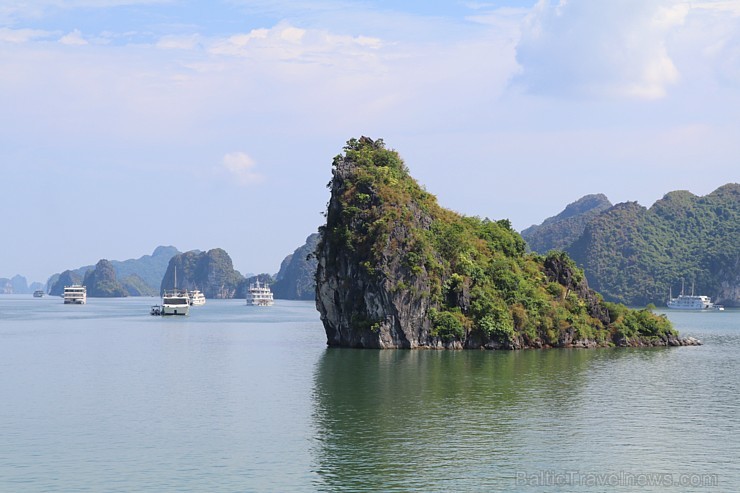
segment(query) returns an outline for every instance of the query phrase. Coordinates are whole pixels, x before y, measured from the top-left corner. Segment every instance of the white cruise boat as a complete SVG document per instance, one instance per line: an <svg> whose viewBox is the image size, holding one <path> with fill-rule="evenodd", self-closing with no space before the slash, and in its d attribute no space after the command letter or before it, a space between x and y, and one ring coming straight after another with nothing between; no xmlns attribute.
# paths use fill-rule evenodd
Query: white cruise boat
<svg viewBox="0 0 740 493"><path fill-rule="evenodd" d="M165 291L163 295L161 310L161 315L165 316L170 315L177 315L186 316L189 314L190 302L190 298L187 291L180 290Z"/></svg>
<svg viewBox="0 0 740 493"><path fill-rule="evenodd" d="M42 290L35 290L33 293L33 297L35 297L40 298L44 296L45 292Z"/></svg>
<svg viewBox="0 0 740 493"><path fill-rule="evenodd" d="M175 287L177 283L176 266L174 272L173 290L164 290L160 314L166 316L172 315L185 316L189 315L190 301L190 297L187 290L179 290Z"/></svg>
<svg viewBox="0 0 740 493"><path fill-rule="evenodd" d="M693 295L693 284L692 287L692 295L685 295L683 291L683 281L681 293L678 297L674 298L669 293L669 300L667 303L667 308L682 310L705 310L712 309L714 306L710 297L703 295Z"/></svg>
<svg viewBox="0 0 740 493"><path fill-rule="evenodd" d="M206 299L203 293L198 290L193 290L189 292L190 304L192 306L200 306L206 304Z"/></svg>
<svg viewBox="0 0 740 493"><path fill-rule="evenodd" d="M256 283L250 284L246 297L246 304L252 306L272 306L274 303L273 294L267 284L261 284L257 279Z"/></svg>
<svg viewBox="0 0 740 493"><path fill-rule="evenodd" d="M64 304L86 304L86 287L82 285L73 285L64 287L63 298Z"/></svg>

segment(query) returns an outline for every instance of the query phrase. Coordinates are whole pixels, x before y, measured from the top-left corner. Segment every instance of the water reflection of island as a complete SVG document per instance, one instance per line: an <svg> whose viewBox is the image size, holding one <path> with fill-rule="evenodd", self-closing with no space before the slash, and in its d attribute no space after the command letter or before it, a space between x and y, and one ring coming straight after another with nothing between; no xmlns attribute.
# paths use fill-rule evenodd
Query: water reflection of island
<svg viewBox="0 0 740 493"><path fill-rule="evenodd" d="M340 486L349 490L373 491L442 489L446 483L451 491L494 487L512 479L515 471L524 467L540 467L540 464L527 464L527 448L536 442L557 439L559 433L572 433L572 423L561 430L552 428L552 422L567 423L582 401L589 366L601 359L621 358L616 350L586 351L580 350L479 352L475 351L416 351L327 349L316 365L314 417L317 440L315 457L320 489L333 490Z"/></svg>

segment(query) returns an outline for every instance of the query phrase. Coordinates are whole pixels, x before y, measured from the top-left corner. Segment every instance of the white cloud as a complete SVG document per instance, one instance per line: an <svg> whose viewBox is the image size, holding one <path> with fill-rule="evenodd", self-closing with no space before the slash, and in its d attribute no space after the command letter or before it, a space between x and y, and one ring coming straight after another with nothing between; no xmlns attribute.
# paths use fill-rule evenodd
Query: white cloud
<svg viewBox="0 0 740 493"><path fill-rule="evenodd" d="M87 45L88 43L82 36L81 32L79 30L75 30L60 38L59 42L64 45L75 46Z"/></svg>
<svg viewBox="0 0 740 493"><path fill-rule="evenodd" d="M254 170L256 163L250 156L243 152L232 152L224 156L223 161L223 168L227 170L236 180L239 185L246 186L262 182L265 178Z"/></svg>
<svg viewBox="0 0 740 493"><path fill-rule="evenodd" d="M702 65L695 67L695 72L702 72L705 77L707 72L712 75L719 84L735 89L740 83L740 1L734 1L710 1L693 3L685 32L677 42L688 59L701 61Z"/></svg>
<svg viewBox="0 0 740 493"><path fill-rule="evenodd" d="M236 34L224 39L215 40L208 49L212 54L276 60L310 60L328 54L338 56L356 54L380 49L383 45L380 39L364 35L354 36L332 34L327 31L314 29L310 30L298 28L286 22L282 22L269 29L262 28L253 30L245 34Z"/></svg>
<svg viewBox="0 0 740 493"><path fill-rule="evenodd" d="M165 36L159 39L156 44L156 47L162 49L189 50L196 48L199 45L200 35L193 35L181 36L171 35L169 36Z"/></svg>
<svg viewBox="0 0 740 493"><path fill-rule="evenodd" d="M562 0L556 6L547 0L540 0L525 23L517 51L517 58L523 70L519 81L531 92L556 95L616 98L658 99L666 96L669 87L679 81L680 74L667 50L667 43L674 30L683 24L689 11L689 5L671 0L612 0L608 2L595 2L591 0Z"/></svg>
<svg viewBox="0 0 740 493"><path fill-rule="evenodd" d="M39 38L47 37L50 34L46 31L33 29L18 29L0 28L0 42L14 43L17 44L24 43Z"/></svg>

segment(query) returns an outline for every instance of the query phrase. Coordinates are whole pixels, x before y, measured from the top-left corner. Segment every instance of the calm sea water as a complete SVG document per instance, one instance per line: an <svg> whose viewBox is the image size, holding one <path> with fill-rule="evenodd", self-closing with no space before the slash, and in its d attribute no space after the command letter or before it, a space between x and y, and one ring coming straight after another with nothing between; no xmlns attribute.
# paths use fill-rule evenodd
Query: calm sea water
<svg viewBox="0 0 740 493"><path fill-rule="evenodd" d="M0 492L10 492L491 491L740 491L740 311L668 314L683 335L701 338L705 346L661 349L538 350L511 352L381 351L326 348L324 331L312 303L279 301L271 308L247 307L242 300L210 300L186 318L151 317L147 312L156 299L92 299L84 306L63 305L58 297L0 296Z"/></svg>

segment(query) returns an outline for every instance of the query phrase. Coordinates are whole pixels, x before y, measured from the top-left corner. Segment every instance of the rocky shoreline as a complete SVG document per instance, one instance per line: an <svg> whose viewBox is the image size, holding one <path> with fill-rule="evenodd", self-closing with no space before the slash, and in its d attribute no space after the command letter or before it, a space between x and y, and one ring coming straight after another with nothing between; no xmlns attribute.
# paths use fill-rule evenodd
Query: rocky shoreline
<svg viewBox="0 0 740 493"><path fill-rule="evenodd" d="M645 348L695 346L704 345L701 341L693 337L684 338L675 336L664 338L642 338L622 339L606 342L590 339L574 340L567 343L553 345L543 343L539 341L529 344L519 341L510 344L506 344L490 341L483 344L474 339L468 339L464 344L460 341L444 341L438 338L433 339L428 346L418 346L419 349L446 350L462 350L469 349L492 350L516 350L539 349L586 349L619 347L620 348Z"/></svg>

